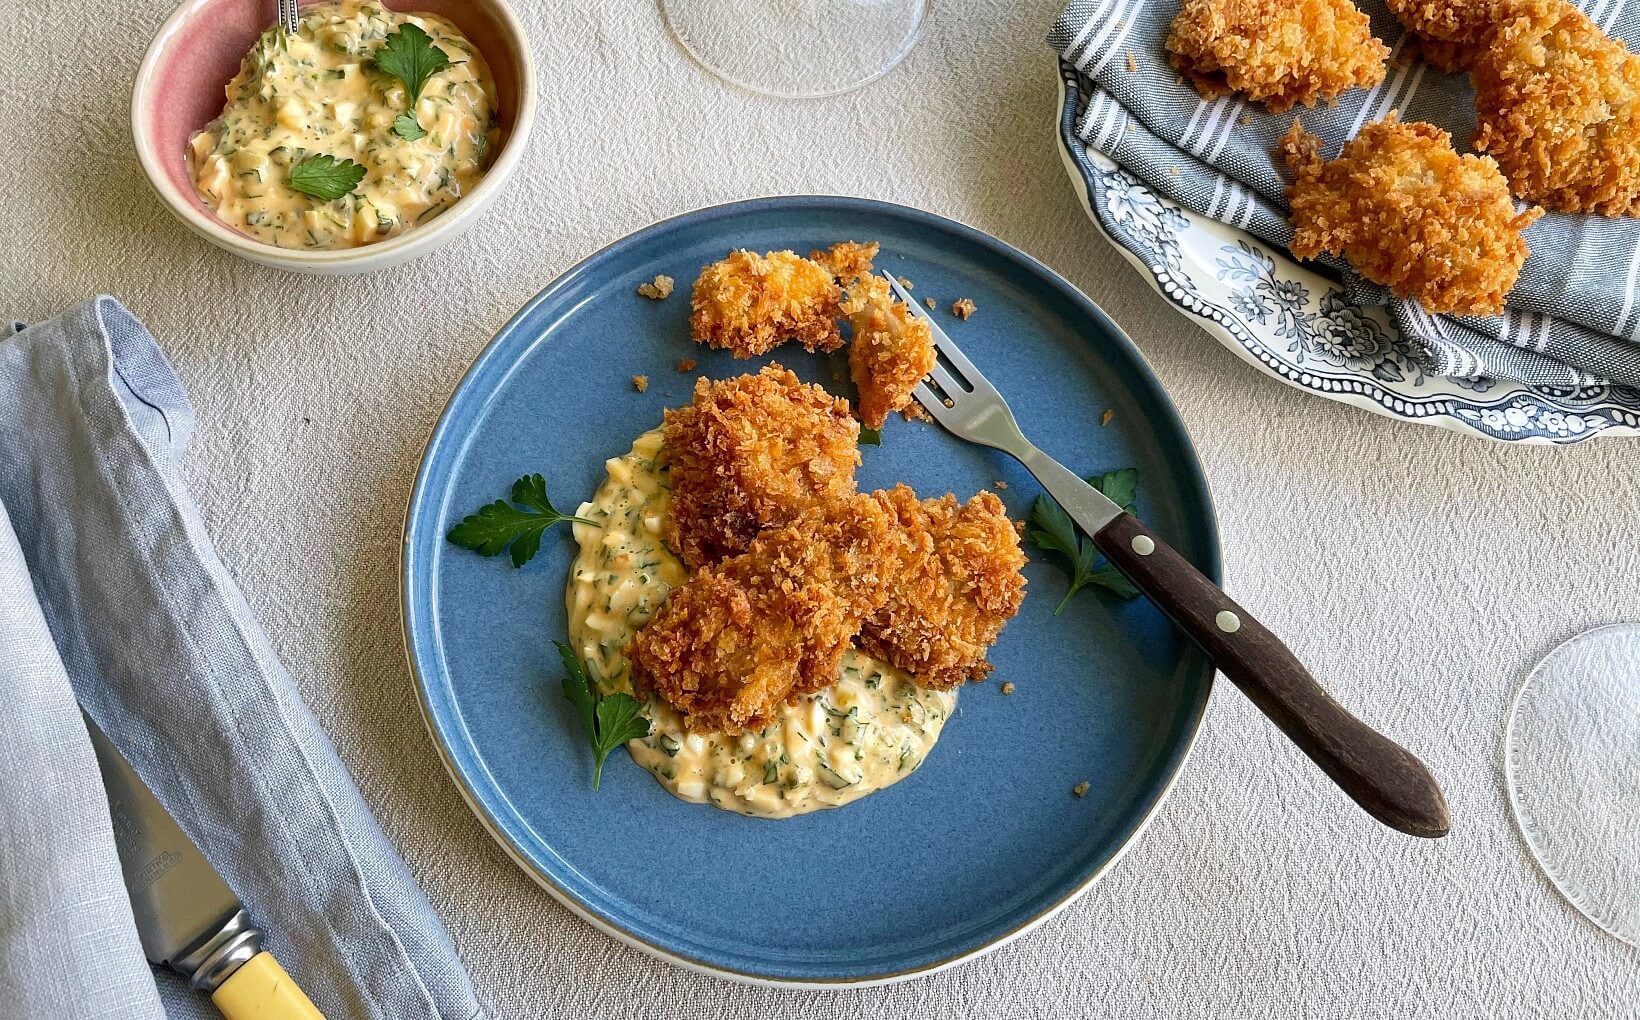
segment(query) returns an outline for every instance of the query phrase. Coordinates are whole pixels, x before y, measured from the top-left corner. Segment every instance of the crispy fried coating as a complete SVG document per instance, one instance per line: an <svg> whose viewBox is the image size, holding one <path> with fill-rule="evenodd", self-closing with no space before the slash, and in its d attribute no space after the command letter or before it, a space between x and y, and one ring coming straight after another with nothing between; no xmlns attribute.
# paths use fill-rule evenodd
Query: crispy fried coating
<svg viewBox="0 0 1640 1020"><path fill-rule="evenodd" d="M1205 98L1211 99L1228 92L1241 92L1276 113L1298 104L1309 105L1335 97L1354 87L1371 87L1384 79L1388 48L1371 34L1368 17L1346 0L1184 0L1166 43L1172 64L1188 78Z"/></svg>
<svg viewBox="0 0 1640 1020"><path fill-rule="evenodd" d="M1296 122L1281 142L1281 151L1296 180L1287 190L1294 230L1291 252L1302 260L1324 253L1342 253L1359 273L1436 313L1498 315L1529 251L1520 231L1541 214L1541 209L1516 213L1504 178L1491 158L1455 153L1448 133L1423 122L1401 123L1394 113L1384 120L1364 127L1335 160L1323 161L1317 139Z"/></svg>
<svg viewBox="0 0 1640 1020"><path fill-rule="evenodd" d="M1495 158L1515 195L1554 210L1620 216L1640 216L1640 57L1604 34L1596 24L1572 5L1559 0L1543 9L1526 12L1498 27L1472 69L1478 127L1473 146Z"/></svg>
<svg viewBox="0 0 1640 1020"><path fill-rule="evenodd" d="M985 677L992 669L985 656L1007 621L1016 614L1024 598L1023 554L1018 534L998 496L983 491L961 505L951 493L937 499L919 500L910 488L901 484L881 495L894 510L900 537L896 567L891 573L887 601L868 617L858 639L859 648L907 671L922 687L947 688Z"/></svg>
<svg viewBox="0 0 1640 1020"><path fill-rule="evenodd" d="M879 251L879 244L875 242L862 243L847 241L835 243L828 250L811 252L810 259L828 268L840 284L846 287L855 281L872 273L873 262Z"/></svg>
<svg viewBox="0 0 1640 1020"><path fill-rule="evenodd" d="M720 261L704 267L695 282L692 299L691 331L693 339L714 348L730 350L736 357L757 357L794 338L811 351L834 351L843 343L838 327L840 291L833 273L818 263L785 250L762 255L739 249Z"/></svg>
<svg viewBox="0 0 1640 1020"><path fill-rule="evenodd" d="M1547 6L1544 0L1386 0L1390 11L1410 32L1411 54L1444 72L1467 72L1484 49L1493 30L1519 12Z"/></svg>
<svg viewBox="0 0 1640 1020"><path fill-rule="evenodd" d="M926 415L911 393L918 382L934 368L936 357L931 330L926 320L912 311L906 304L895 299L886 279L871 273L857 278L849 287L842 305L851 322L852 336L849 351L850 374L858 390L858 412L863 423L869 428L881 430L889 413L899 411L908 419Z"/></svg>
<svg viewBox="0 0 1640 1020"><path fill-rule="evenodd" d="M691 728L737 731L764 726L779 705L837 682L842 657L867 616L885 602L897 539L887 499L877 494L852 496L823 507L813 507L788 525L761 534L743 553L703 568L671 593L648 623L635 636L628 651L639 678L689 718Z"/></svg>
<svg viewBox="0 0 1640 1020"><path fill-rule="evenodd" d="M813 506L843 500L855 492L854 472L861 460L857 445L859 428L845 400L833 397L818 385L804 385L795 374L775 364L757 373L715 382L698 379L691 405L665 412L665 444L670 456L671 516L665 540L691 569L746 549L762 530L787 524Z"/></svg>
<svg viewBox="0 0 1640 1020"><path fill-rule="evenodd" d="M1405 59L1418 60L1443 73L1452 74L1467 73L1479 51L1477 45L1437 39L1409 31L1406 36L1406 43L1402 53Z"/></svg>

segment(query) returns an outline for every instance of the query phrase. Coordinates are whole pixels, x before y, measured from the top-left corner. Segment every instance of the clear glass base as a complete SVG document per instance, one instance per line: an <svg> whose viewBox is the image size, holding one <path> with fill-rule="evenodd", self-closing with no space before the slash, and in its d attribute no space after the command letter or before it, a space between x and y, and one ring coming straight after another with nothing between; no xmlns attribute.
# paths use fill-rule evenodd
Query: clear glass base
<svg viewBox="0 0 1640 1020"><path fill-rule="evenodd" d="M660 9L672 34L685 51L714 74L749 90L778 97L811 98L845 93L875 80L897 65L915 43L926 12L927 0L660 0Z"/></svg>
<svg viewBox="0 0 1640 1020"><path fill-rule="evenodd" d="M1510 801L1525 842L1555 887L1588 919L1623 941L1640 946L1640 624L1603 627L1576 636L1555 649L1533 670L1517 695L1505 737L1505 775Z"/></svg>

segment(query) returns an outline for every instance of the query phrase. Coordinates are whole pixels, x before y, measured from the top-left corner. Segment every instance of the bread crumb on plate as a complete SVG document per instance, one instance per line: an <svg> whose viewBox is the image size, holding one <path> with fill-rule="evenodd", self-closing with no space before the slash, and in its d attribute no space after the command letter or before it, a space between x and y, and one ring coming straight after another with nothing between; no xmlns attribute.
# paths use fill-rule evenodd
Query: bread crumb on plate
<svg viewBox="0 0 1640 1020"><path fill-rule="evenodd" d="M657 275L652 281L639 284L636 292L641 296L654 300L663 300L670 296L674 289L676 283L672 277L665 275Z"/></svg>

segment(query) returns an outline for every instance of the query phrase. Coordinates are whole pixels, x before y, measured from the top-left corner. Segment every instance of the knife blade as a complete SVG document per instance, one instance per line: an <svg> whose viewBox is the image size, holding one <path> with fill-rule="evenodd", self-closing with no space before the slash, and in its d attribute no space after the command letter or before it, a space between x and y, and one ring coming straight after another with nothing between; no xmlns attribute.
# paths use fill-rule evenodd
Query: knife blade
<svg viewBox="0 0 1640 1020"><path fill-rule="evenodd" d="M122 871L144 953L151 962L173 968L195 987L207 991L229 1020L255 1016L276 1020L323 1020L322 1015L262 946L264 934L251 920L235 894L88 715L85 721L103 780Z"/></svg>

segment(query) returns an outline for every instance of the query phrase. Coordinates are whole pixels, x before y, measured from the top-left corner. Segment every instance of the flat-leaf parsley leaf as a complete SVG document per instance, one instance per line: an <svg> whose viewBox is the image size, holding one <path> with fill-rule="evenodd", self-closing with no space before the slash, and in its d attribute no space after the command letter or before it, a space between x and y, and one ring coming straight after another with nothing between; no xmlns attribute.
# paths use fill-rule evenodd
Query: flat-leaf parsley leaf
<svg viewBox="0 0 1640 1020"><path fill-rule="evenodd" d="M403 139L413 141L425 137L427 133L412 114L404 113L397 116L392 125L392 130L394 134Z"/></svg>
<svg viewBox="0 0 1640 1020"><path fill-rule="evenodd" d="M375 64L382 71L399 79L406 88L411 109L417 103L428 78L454 65L446 53L433 43L432 38L420 27L412 23L406 23L387 36L375 57Z"/></svg>
<svg viewBox="0 0 1640 1020"><path fill-rule="evenodd" d="M544 531L561 520L596 526L594 521L558 512L549 501L545 479L538 473L519 478L513 485L511 499L528 509L519 509L501 499L480 508L477 512L462 519L447 535L448 541L487 556L496 556L510 546L513 566L521 567L537 554Z"/></svg>
<svg viewBox="0 0 1640 1020"><path fill-rule="evenodd" d="M1050 497L1045 494L1038 496L1031 513L1029 539L1038 548L1059 554L1065 559L1070 575L1070 584L1064 597L1053 612L1057 616L1075 593L1087 585L1101 587L1124 599L1136 599L1141 593L1121 572L1103 561L1091 539L1081 534L1067 513ZM1126 511L1132 512L1137 494L1138 471L1132 467L1088 478L1089 483Z"/></svg>
<svg viewBox="0 0 1640 1020"><path fill-rule="evenodd" d="M288 177L288 184L294 190L325 201L333 201L351 193L365 176L366 170L361 164L348 159L337 159L327 154L317 154L304 159L291 166Z"/></svg>
<svg viewBox="0 0 1640 1020"><path fill-rule="evenodd" d="M595 685L590 682L583 662L566 643L554 641L565 669L562 685L565 697L574 705L579 720L593 750L595 761L592 786L595 791L599 789L602 769L608 754L628 741L646 736L650 733L650 722L641 716L639 703L630 695L622 691L600 696Z"/></svg>

